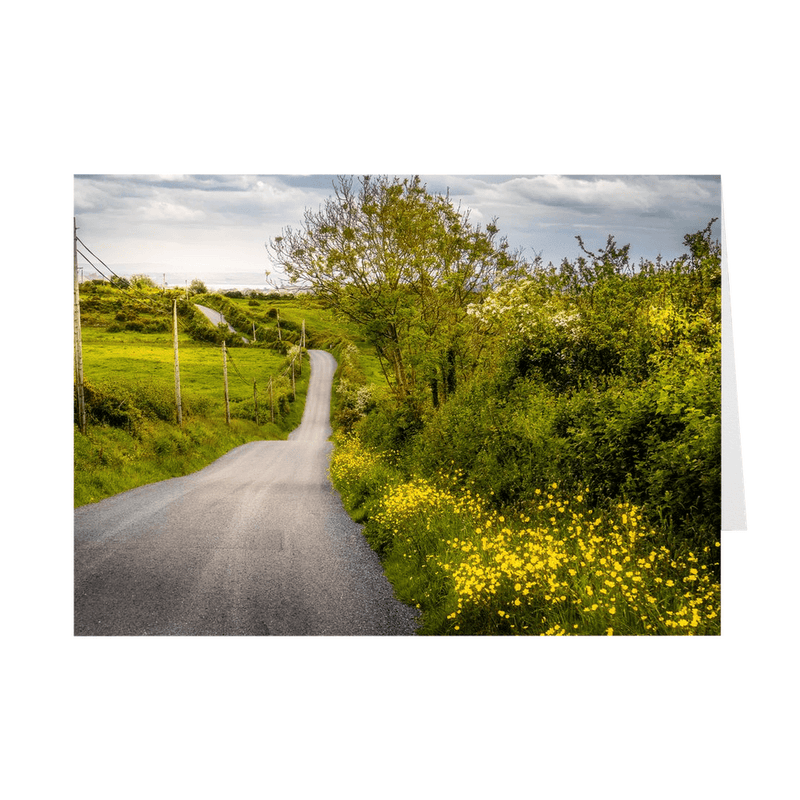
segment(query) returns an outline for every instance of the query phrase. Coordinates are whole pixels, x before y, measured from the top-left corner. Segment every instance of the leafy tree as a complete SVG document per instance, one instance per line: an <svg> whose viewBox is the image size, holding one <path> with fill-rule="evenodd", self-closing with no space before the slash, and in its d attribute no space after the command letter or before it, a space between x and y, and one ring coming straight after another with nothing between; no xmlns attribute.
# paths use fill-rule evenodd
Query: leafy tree
<svg viewBox="0 0 800 800"><path fill-rule="evenodd" d="M208 291L206 285L200 279L195 279L190 282L189 286L189 290L191 294L206 294Z"/></svg>
<svg viewBox="0 0 800 800"><path fill-rule="evenodd" d="M522 271L519 256L510 252L505 237L498 240L495 219L484 228L472 225L465 213L446 196L430 194L419 178L405 179L365 176L356 188L351 178L339 177L333 194L317 212L307 210L300 230L287 229L269 243L269 251L294 283L310 288L328 306L362 327L381 361L386 379L398 399L418 408L426 395L436 404L454 391L458 374L470 371L474 356L465 342L475 322L466 314L469 303L481 292Z"/></svg>
<svg viewBox="0 0 800 800"><path fill-rule="evenodd" d="M138 288L157 288L155 283L148 275L142 274L134 274L129 280L129 285Z"/></svg>

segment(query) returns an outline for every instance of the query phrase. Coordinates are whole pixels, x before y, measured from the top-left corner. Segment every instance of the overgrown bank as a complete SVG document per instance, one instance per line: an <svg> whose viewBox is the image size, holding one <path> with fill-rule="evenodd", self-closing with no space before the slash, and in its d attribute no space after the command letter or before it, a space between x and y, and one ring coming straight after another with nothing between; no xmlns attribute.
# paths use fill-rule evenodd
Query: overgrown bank
<svg viewBox="0 0 800 800"><path fill-rule="evenodd" d="M331 476L347 507L382 558L400 599L421 606L425 633L656 634L718 634L720 630L720 582L719 559L721 455L720 408L720 246L711 237L712 224L685 239L686 255L673 261L629 263L628 250L609 237L606 247L555 267L536 262L479 290L453 292L452 269L422 272L419 263L435 265L455 251L440 238L426 242L404 240L406 227L385 234L394 244L391 255L373 254L385 268L386 287L370 282L369 289L395 317L368 318L361 326L385 367L385 392L377 396L351 365L344 371ZM316 248L329 247L328 264L359 264L346 251L353 239L330 239L331 220L326 220L325 239L313 239ZM344 280L331 293L328 302L358 305L357 290ZM397 263L410 265L402 284L391 283ZM302 253L303 239L297 239L292 254ZM386 200L387 207L398 201L400 190ZM382 220L402 219L402 209Z"/></svg>
<svg viewBox="0 0 800 800"><path fill-rule="evenodd" d="M605 503L601 510L588 503L588 492L565 494L556 483L533 489L534 501L501 513L493 496L485 497L457 470L438 473L435 477L409 476L386 462L356 437L340 438L331 462L331 476L353 518L365 523L364 533L373 548L381 555L387 575L399 599L420 608L423 614L422 634L652 635L682 633L697 635L720 633L720 584L714 566L718 558L718 543L695 551L685 546L673 551L664 544L663 533L650 525L642 509L629 502Z"/></svg>

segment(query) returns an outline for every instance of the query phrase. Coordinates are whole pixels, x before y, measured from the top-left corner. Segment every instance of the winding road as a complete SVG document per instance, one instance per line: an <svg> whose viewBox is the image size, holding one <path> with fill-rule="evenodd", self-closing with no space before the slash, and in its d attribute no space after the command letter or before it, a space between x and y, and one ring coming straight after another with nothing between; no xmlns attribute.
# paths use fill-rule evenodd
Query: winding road
<svg viewBox="0 0 800 800"><path fill-rule="evenodd" d="M220 324L226 324L230 332L236 334L237 332L230 324L220 312L205 306L196 303L195 306L209 321L212 325L216 326ZM248 344L248 339L242 335L242 341Z"/></svg>
<svg viewBox="0 0 800 800"><path fill-rule="evenodd" d="M396 600L377 557L345 510L328 480L331 385L336 362L328 352L310 350L311 376L302 423L286 441L258 441L240 446L197 473L144 486L74 510L74 633L81 636L200 635L413 635L417 627L417 611Z"/></svg>

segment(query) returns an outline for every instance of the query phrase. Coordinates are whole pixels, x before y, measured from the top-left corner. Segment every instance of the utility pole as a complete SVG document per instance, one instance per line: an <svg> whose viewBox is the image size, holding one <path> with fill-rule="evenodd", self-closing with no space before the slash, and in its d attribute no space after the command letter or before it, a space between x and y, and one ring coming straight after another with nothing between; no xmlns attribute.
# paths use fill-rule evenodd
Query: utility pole
<svg viewBox="0 0 800 800"><path fill-rule="evenodd" d="M229 427L230 425L230 413L229 394L228 385L227 362L226 342L223 340L222 344L223 366L224 388L224 393L226 413L226 422Z"/></svg>
<svg viewBox="0 0 800 800"><path fill-rule="evenodd" d="M179 362L178 343L177 308L177 301L173 299L173 332L174 354L175 384L177 419L178 426L182 426L182 409L180 387Z"/></svg>
<svg viewBox="0 0 800 800"><path fill-rule="evenodd" d="M274 423L274 413L273 390L273 380L270 375L269 384L270 410L270 419L271 423Z"/></svg>
<svg viewBox="0 0 800 800"><path fill-rule="evenodd" d="M300 344L298 352L299 362L299 374L302 375L302 369L303 351L305 348L305 320L303 320L302 325L302 330Z"/></svg>
<svg viewBox="0 0 800 800"><path fill-rule="evenodd" d="M78 423L80 432L86 435L86 415L84 387L81 329L77 252L77 231L76 220L74 216L74 326L75 383L76 387L78 410Z"/></svg>

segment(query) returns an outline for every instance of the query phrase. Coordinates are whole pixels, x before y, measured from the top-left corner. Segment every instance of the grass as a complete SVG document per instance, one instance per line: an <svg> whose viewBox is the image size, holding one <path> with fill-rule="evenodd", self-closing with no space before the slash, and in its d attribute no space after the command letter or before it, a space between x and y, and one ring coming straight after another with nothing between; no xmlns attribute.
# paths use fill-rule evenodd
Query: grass
<svg viewBox="0 0 800 800"><path fill-rule="evenodd" d="M306 357L293 387L286 354L266 347L231 347L227 349L228 387L231 417L230 425L226 423L222 353L221 345L195 340L185 333L178 334L179 362L183 425L178 427L174 383L174 350L167 308L156 291L138 297L107 286L86 286L86 311L82 313L83 356L89 423L85 436L75 427L74 452L74 500L76 507L157 480L188 474L204 467L236 446L258 439L284 439L301 421L310 370ZM274 422L270 421L269 377L273 379ZM253 380L257 390L258 420L256 416Z"/></svg>
<svg viewBox="0 0 800 800"><path fill-rule="evenodd" d="M359 350L361 368L369 383L379 386L385 385L385 381L374 349L364 338L357 326L326 308L318 301L311 297L302 295L277 298L258 299L250 298L229 298L230 302L243 314L257 324L276 325L275 318L270 316L271 309L279 312L281 323L292 325L292 329L299 330L305 322L309 348L333 349L343 341L353 344Z"/></svg>
<svg viewBox="0 0 800 800"><path fill-rule="evenodd" d="M252 440L281 437L268 435L271 431L256 427L254 422L233 420L230 428L224 423L196 417L180 428L173 424L149 419L135 435L121 429L109 426L90 425L86 435L80 434L76 426L74 432L75 481L74 486L74 502L77 507L147 484L192 473L208 465L235 447Z"/></svg>
<svg viewBox="0 0 800 800"><path fill-rule="evenodd" d="M720 631L720 585L714 574L719 545L702 553L669 551L660 532L648 526L640 509L628 503L610 503L602 510L589 507L583 495L561 496L556 483L536 490L536 500L520 511L503 514L463 483L460 472L440 473L436 482L419 477L405 478L382 463L380 458L353 437L338 442L331 463L331 477L352 516L365 520L365 536L383 558L385 571L399 598L423 611L422 633L462 635L718 635Z"/></svg>
<svg viewBox="0 0 800 800"><path fill-rule="evenodd" d="M84 327L82 333L85 380L96 383L105 381L120 382L151 383L174 388L174 350L171 334L124 332L108 333L98 327ZM182 399L185 394L189 405L193 399L210 413L224 414L224 393L223 364L221 347L194 341L184 334L179 334L179 367ZM251 349L241 348L227 348L229 397L232 403L241 400L252 400L253 394L252 380L256 380L260 393L267 389L270 375L276 379L285 366L286 357L269 349Z"/></svg>

